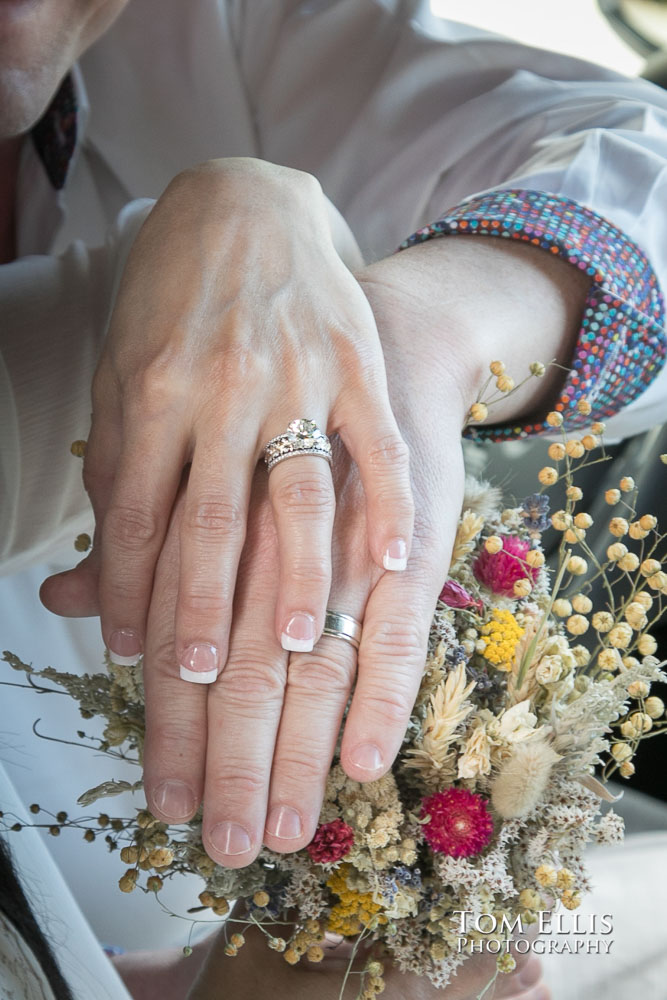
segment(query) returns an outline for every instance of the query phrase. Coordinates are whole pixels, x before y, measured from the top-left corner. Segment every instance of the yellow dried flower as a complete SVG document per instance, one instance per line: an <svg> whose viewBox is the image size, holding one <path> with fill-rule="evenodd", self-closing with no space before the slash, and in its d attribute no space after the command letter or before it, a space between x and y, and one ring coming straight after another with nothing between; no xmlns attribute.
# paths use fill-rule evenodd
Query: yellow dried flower
<svg viewBox="0 0 667 1000"><path fill-rule="evenodd" d="M475 422L480 423L487 419L488 415L488 407L482 402L477 402L472 405L470 412L471 419Z"/></svg>
<svg viewBox="0 0 667 1000"><path fill-rule="evenodd" d="M531 568L538 568L544 565L545 559L543 552L537 549L531 549L526 554L525 561Z"/></svg>
<svg viewBox="0 0 667 1000"><path fill-rule="evenodd" d="M608 611L601 611L594 614L592 618L592 626L599 632L604 633L610 631L614 624L614 618Z"/></svg>
<svg viewBox="0 0 667 1000"><path fill-rule="evenodd" d="M641 591L633 596L633 602L641 604L645 611L648 612L652 608L654 601L653 597L647 591Z"/></svg>
<svg viewBox="0 0 667 1000"><path fill-rule="evenodd" d="M318 963L322 961L324 957L324 953L323 949L319 946L315 945L310 947L306 953L306 956L309 961L314 963Z"/></svg>
<svg viewBox="0 0 667 1000"><path fill-rule="evenodd" d="M576 645L570 650L575 659L576 664L580 667L585 666L589 663L591 654L585 646L581 645Z"/></svg>
<svg viewBox="0 0 667 1000"><path fill-rule="evenodd" d="M172 863L174 859L174 853L171 849L163 847L159 847L150 852L148 856L148 861L152 867L157 868L166 867Z"/></svg>
<svg viewBox="0 0 667 1000"><path fill-rule="evenodd" d="M640 540L646 538L649 533L648 531L643 529L639 521L635 521L630 524L629 529L629 533L630 537L634 540Z"/></svg>
<svg viewBox="0 0 667 1000"><path fill-rule="evenodd" d="M147 890L156 893L162 889L164 884L162 879L159 876L153 875L148 877L146 884Z"/></svg>
<svg viewBox="0 0 667 1000"><path fill-rule="evenodd" d="M235 957L238 953L238 948L230 942L225 945L224 950L224 954L228 957Z"/></svg>
<svg viewBox="0 0 667 1000"><path fill-rule="evenodd" d="M513 587L513 595L518 598L523 598L529 595L532 591L532 584L528 578L523 578L514 582Z"/></svg>
<svg viewBox="0 0 667 1000"><path fill-rule="evenodd" d="M495 360L490 363L489 368L492 375L499 376L505 373L505 364L501 361Z"/></svg>
<svg viewBox="0 0 667 1000"><path fill-rule="evenodd" d="M574 518L574 524L578 527L584 529L590 528L593 524L593 519L589 513L582 512L577 514Z"/></svg>
<svg viewBox="0 0 667 1000"><path fill-rule="evenodd" d="M528 888L521 891L519 895L519 902L522 907L534 910L539 910L543 908L544 901L540 895L535 889Z"/></svg>
<svg viewBox="0 0 667 1000"><path fill-rule="evenodd" d="M538 474L538 480L544 485L554 485L558 479L558 474L556 469L545 465Z"/></svg>
<svg viewBox="0 0 667 1000"><path fill-rule="evenodd" d="M580 487L572 485L566 489L566 494L567 498L575 502L580 501L583 497L583 493Z"/></svg>
<svg viewBox="0 0 667 1000"><path fill-rule="evenodd" d="M579 413L586 416L590 415L592 411L592 407L588 400L581 398L577 403L577 409Z"/></svg>
<svg viewBox="0 0 667 1000"><path fill-rule="evenodd" d="M500 392L509 393L514 389L515 385L514 379L510 375L503 374L496 378L496 386Z"/></svg>
<svg viewBox="0 0 667 1000"><path fill-rule="evenodd" d="M530 364L529 369L530 373L534 376L540 378L544 376L546 371L546 367L543 363L538 361L535 361Z"/></svg>
<svg viewBox="0 0 667 1000"><path fill-rule="evenodd" d="M650 589L663 591L667 586L667 573L660 571L653 574L647 579L647 583Z"/></svg>
<svg viewBox="0 0 667 1000"><path fill-rule="evenodd" d="M662 463L667 465L667 453L664 453L660 455L660 460Z"/></svg>
<svg viewBox="0 0 667 1000"><path fill-rule="evenodd" d="M619 486L622 492L631 492L635 487L635 482L633 478L629 476L623 477L620 481Z"/></svg>
<svg viewBox="0 0 667 1000"><path fill-rule="evenodd" d="M577 459L581 458L585 453L585 449L583 444L580 440L572 439L566 443L566 452L568 456Z"/></svg>
<svg viewBox="0 0 667 1000"><path fill-rule="evenodd" d="M588 564L581 556L571 556L567 563L567 570L573 575L584 575L588 569Z"/></svg>
<svg viewBox="0 0 667 1000"><path fill-rule="evenodd" d="M591 432L599 436L603 434L605 429L605 423L601 421L596 421L591 424Z"/></svg>
<svg viewBox="0 0 667 1000"><path fill-rule="evenodd" d="M632 572L636 571L639 565L639 557L634 553L629 552L618 560L618 567L625 572Z"/></svg>
<svg viewBox="0 0 667 1000"><path fill-rule="evenodd" d="M560 598L553 601L553 613L559 617L568 617L572 612L572 605L568 599Z"/></svg>
<svg viewBox="0 0 667 1000"><path fill-rule="evenodd" d="M620 775L624 778L629 778L633 776L635 772L635 768L634 764L630 761L625 761L619 766L619 771Z"/></svg>
<svg viewBox="0 0 667 1000"><path fill-rule="evenodd" d="M615 537L622 537L629 532L629 523L624 517L613 517L609 524L609 530Z"/></svg>
<svg viewBox="0 0 667 1000"><path fill-rule="evenodd" d="M85 456L87 443L85 440L76 440L72 442L70 448L71 454L76 457L82 458Z"/></svg>
<svg viewBox="0 0 667 1000"><path fill-rule="evenodd" d="M139 858L139 852L137 846L133 845L123 847L120 852L120 858L123 863L128 864L136 864Z"/></svg>
<svg viewBox="0 0 667 1000"><path fill-rule="evenodd" d="M639 524L643 530L648 531L655 529L657 525L657 519L654 515L648 514L644 514L639 519Z"/></svg>
<svg viewBox="0 0 667 1000"><path fill-rule="evenodd" d="M616 542L607 547L606 553L608 558L613 561L619 561L628 555L628 548L623 542Z"/></svg>
<svg viewBox="0 0 667 1000"><path fill-rule="evenodd" d="M665 711L665 705L662 699L656 696L651 696L645 701L644 708L645 712L654 720L661 718Z"/></svg>
<svg viewBox="0 0 667 1000"><path fill-rule="evenodd" d="M133 891L136 885L138 874L137 870L133 868L126 870L124 875L120 878L118 883L119 887L122 892L129 893Z"/></svg>
<svg viewBox="0 0 667 1000"><path fill-rule="evenodd" d="M633 755L632 748L626 743L615 743L611 746L610 753L616 762L621 763L630 759Z"/></svg>
<svg viewBox="0 0 667 1000"><path fill-rule="evenodd" d="M571 600L574 610L583 614L589 614L593 606L591 599L587 596L583 594L578 594L573 596Z"/></svg>
<svg viewBox="0 0 667 1000"><path fill-rule="evenodd" d="M503 547L503 541L501 537L497 535L491 535L485 540L484 545L485 550L491 554L497 554Z"/></svg>
<svg viewBox="0 0 667 1000"><path fill-rule="evenodd" d="M551 459L555 461L561 461L565 456L566 452L564 444L560 442L552 442L548 448L548 454Z"/></svg>
<svg viewBox="0 0 667 1000"><path fill-rule="evenodd" d="M564 531L572 525L572 516L563 510L555 511L551 518L551 525L557 530Z"/></svg>
<svg viewBox="0 0 667 1000"><path fill-rule="evenodd" d="M635 631L640 631L647 625L647 617L641 604L637 602L631 602L625 610L624 617L630 625Z"/></svg>
<svg viewBox="0 0 667 1000"><path fill-rule="evenodd" d="M284 952L286 948L286 942L283 938L271 937L268 940L268 947L272 950L279 952Z"/></svg>
<svg viewBox="0 0 667 1000"><path fill-rule="evenodd" d="M640 638L638 644L638 649L641 655L644 656L653 655L657 649L657 641L650 633L644 633Z"/></svg>
<svg viewBox="0 0 667 1000"><path fill-rule="evenodd" d="M610 505L614 505L620 501L621 495L619 489L608 489L605 493L605 499L606 503Z"/></svg>
<svg viewBox="0 0 667 1000"><path fill-rule="evenodd" d="M298 963L300 959L300 954L292 948L290 948L285 951L283 956L285 961L290 965L294 965Z"/></svg>
<svg viewBox="0 0 667 1000"><path fill-rule="evenodd" d="M245 937L240 933L235 933L231 935L230 942L233 945L238 949L242 947L245 943Z"/></svg>
<svg viewBox="0 0 667 1000"><path fill-rule="evenodd" d="M496 961L496 965L499 972L505 974L511 974L516 968L516 961L513 955L508 950L498 955Z"/></svg>
<svg viewBox="0 0 667 1000"><path fill-rule="evenodd" d="M577 908L581 905L581 893L570 890L566 890L562 892L561 900L566 909L573 910Z"/></svg>
<svg viewBox="0 0 667 1000"><path fill-rule="evenodd" d="M626 648L632 642L632 629L627 623L621 622L613 627L609 633L609 641L611 645L617 648Z"/></svg>
<svg viewBox="0 0 667 1000"><path fill-rule="evenodd" d="M602 650L598 656L597 664L603 670L613 672L617 670L621 665L621 660L620 655L617 649L612 649L608 648Z"/></svg>
<svg viewBox="0 0 667 1000"><path fill-rule="evenodd" d="M625 656L622 660L625 669L628 670L638 667L640 664L639 660L632 656Z"/></svg>
<svg viewBox="0 0 667 1000"><path fill-rule="evenodd" d="M638 680L631 683L627 686L627 691L630 696L634 698L646 698L649 694L650 688L649 684L642 680Z"/></svg>
<svg viewBox="0 0 667 1000"><path fill-rule="evenodd" d="M623 725L630 725L632 728L633 733L639 736L648 732L652 729L653 721L651 717L645 712L634 712ZM623 727L622 725L621 730L623 732ZM622 734L625 736L626 732Z"/></svg>
<svg viewBox="0 0 667 1000"><path fill-rule="evenodd" d="M589 624L588 620L583 616L579 614L575 614L568 619L566 625L568 631L573 635L582 635L588 630Z"/></svg>
<svg viewBox="0 0 667 1000"><path fill-rule="evenodd" d="M556 869L549 865L540 865L535 872L535 878L539 885L546 888L552 887L556 885L557 877Z"/></svg>
<svg viewBox="0 0 667 1000"><path fill-rule="evenodd" d="M503 609L495 609L492 613L492 620L481 627L481 632L485 646L483 656L499 670L507 672L512 669L512 663L517 644L524 631L510 611Z"/></svg>
<svg viewBox="0 0 667 1000"><path fill-rule="evenodd" d="M556 428L561 427L564 421L562 413L555 411L550 411L546 417L546 423L550 426Z"/></svg>
<svg viewBox="0 0 667 1000"><path fill-rule="evenodd" d="M77 552L85 552L89 550L92 544L92 541L90 535L86 533L81 533L76 538L74 542L74 547Z"/></svg>
<svg viewBox="0 0 667 1000"><path fill-rule="evenodd" d="M562 868L558 871L556 884L559 889L571 889L575 883L575 877L571 870L566 868Z"/></svg>
<svg viewBox="0 0 667 1000"><path fill-rule="evenodd" d="M591 451L598 447L600 443L598 438L593 434L587 434L580 440L583 446L586 451Z"/></svg>
<svg viewBox="0 0 667 1000"><path fill-rule="evenodd" d="M256 892L253 896L253 902L256 906L261 907L266 907L270 901L270 896L263 890L261 890Z"/></svg>
<svg viewBox="0 0 667 1000"><path fill-rule="evenodd" d="M581 528L570 528L565 532L564 537L567 543L573 545L582 542L586 536L586 530Z"/></svg>

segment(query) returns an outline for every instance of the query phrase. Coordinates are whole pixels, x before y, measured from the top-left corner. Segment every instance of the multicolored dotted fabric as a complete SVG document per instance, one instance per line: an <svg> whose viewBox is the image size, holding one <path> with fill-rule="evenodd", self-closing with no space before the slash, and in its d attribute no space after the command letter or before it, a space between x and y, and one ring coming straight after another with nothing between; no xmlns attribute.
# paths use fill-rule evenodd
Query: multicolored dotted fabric
<svg viewBox="0 0 667 1000"><path fill-rule="evenodd" d="M32 129L32 137L35 148L43 164L50 182L56 190L61 190L64 186L76 142L77 130L77 101L72 77L68 74L64 79L46 111Z"/></svg>
<svg viewBox="0 0 667 1000"><path fill-rule="evenodd" d="M574 429L614 415L644 391L662 368L667 352L663 299L654 273L642 250L610 222L575 201L544 192L524 190L499 190L474 198L454 208L433 224L419 230L401 244L400 251L435 237L460 234L521 240L554 254L589 274L593 282L585 306L571 371L554 408L563 413L566 429ZM554 431L543 421L512 426L474 428L470 433L477 438L500 441ZM593 406L591 415L581 415L575 407L584 398Z"/></svg>

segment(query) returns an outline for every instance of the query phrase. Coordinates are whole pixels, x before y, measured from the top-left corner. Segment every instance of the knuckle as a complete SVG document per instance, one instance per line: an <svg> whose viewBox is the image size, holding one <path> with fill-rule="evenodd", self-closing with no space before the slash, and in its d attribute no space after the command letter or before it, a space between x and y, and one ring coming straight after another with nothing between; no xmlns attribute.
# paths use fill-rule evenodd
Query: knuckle
<svg viewBox="0 0 667 1000"><path fill-rule="evenodd" d="M283 701L285 682L284 672L275 664L266 662L266 652L258 658L244 656L243 660L236 660L237 653L228 662L222 674L220 688L224 695L225 704L235 712L242 713L257 714L263 707L270 707Z"/></svg>
<svg viewBox="0 0 667 1000"><path fill-rule="evenodd" d="M237 534L242 530L243 522L243 511L240 503L233 499L222 499L218 497L201 496L197 499L188 510L185 519L185 527L196 533L204 533L209 536L216 536L223 537Z"/></svg>
<svg viewBox="0 0 667 1000"><path fill-rule="evenodd" d="M214 615L219 621L230 609L230 604L221 591L203 587L191 588L185 589L179 600L180 610L185 618L198 618L202 615Z"/></svg>
<svg viewBox="0 0 667 1000"><path fill-rule="evenodd" d="M425 654L427 641L427 630L417 618L405 619L386 619L376 625L371 634L364 637L364 648L365 656L375 661L380 662L388 660L396 661L417 660Z"/></svg>
<svg viewBox="0 0 667 1000"><path fill-rule="evenodd" d="M114 544L124 548L150 544L154 540L158 532L159 521L156 513L149 508L125 504L116 504L111 506L107 512L104 523L103 530Z"/></svg>
<svg viewBox="0 0 667 1000"><path fill-rule="evenodd" d="M409 716L415 699L408 695L407 691L399 687L393 687L389 684L387 685L373 687L365 690L365 712L373 716L383 724L389 725L404 724Z"/></svg>
<svg viewBox="0 0 667 1000"><path fill-rule="evenodd" d="M304 590L310 592L328 589L330 581L330 566L328 556L323 554L320 558L311 555L307 560L298 559L288 565L288 571L290 587L295 591Z"/></svg>
<svg viewBox="0 0 667 1000"><path fill-rule="evenodd" d="M373 472L386 473L388 465L393 473L405 471L409 464L409 448L399 433L389 433L377 439L371 444L367 456L368 464Z"/></svg>
<svg viewBox="0 0 667 1000"><path fill-rule="evenodd" d="M251 760L227 756L225 760L225 766L215 777L212 781L213 801L237 802L256 797L264 793L268 777L262 765ZM207 799L211 800L209 789L207 789Z"/></svg>
<svg viewBox="0 0 667 1000"><path fill-rule="evenodd" d="M329 516L333 514L335 501L331 484L328 479L320 475L300 476L290 474L275 488L274 497L275 504L289 513L298 513L299 517L306 515Z"/></svg>
<svg viewBox="0 0 667 1000"><path fill-rule="evenodd" d="M280 781L288 785L293 783L299 794L303 795L304 788L310 788L321 783L329 768L329 754L328 750L323 753L317 754L311 744L298 746L291 743L289 748L281 749L275 763L274 768Z"/></svg>
<svg viewBox="0 0 667 1000"><path fill-rule="evenodd" d="M287 683L289 688L307 692L311 697L314 691L319 695L325 691L329 697L340 695L347 696L351 688L355 672L354 659L348 655L343 662L332 653L321 651L317 655L307 654L302 657L292 657L289 662Z"/></svg>

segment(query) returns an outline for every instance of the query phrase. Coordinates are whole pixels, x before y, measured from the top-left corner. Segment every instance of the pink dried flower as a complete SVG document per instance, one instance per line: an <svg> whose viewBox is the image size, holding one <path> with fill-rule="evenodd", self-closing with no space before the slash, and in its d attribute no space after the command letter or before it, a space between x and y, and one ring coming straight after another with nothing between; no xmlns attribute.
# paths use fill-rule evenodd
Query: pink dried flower
<svg viewBox="0 0 667 1000"><path fill-rule="evenodd" d="M312 841L306 848L312 860L316 863L324 864L336 862L349 853L354 842L354 830L341 819L337 819L321 825L318 828Z"/></svg>
<svg viewBox="0 0 667 1000"><path fill-rule="evenodd" d="M458 609L473 608L480 612L484 609L481 601L475 598L462 586L454 580L448 579L445 584L439 596L439 600L451 608Z"/></svg>
<svg viewBox="0 0 667 1000"><path fill-rule="evenodd" d="M487 800L480 795L461 788L450 788L445 791L436 793L423 800L421 818L430 817L422 827L424 837L433 851L455 857L468 857L480 853L489 843L493 835L493 820L487 808Z"/></svg>
<svg viewBox="0 0 667 1000"><path fill-rule="evenodd" d="M527 565L525 561L526 556L531 547L529 542L511 535L505 535L503 539L503 547L496 553L491 553L484 549L479 554L473 566L473 571L476 578L493 592L506 596L514 596L514 584L517 580L528 578L534 583L538 574L538 569Z"/></svg>

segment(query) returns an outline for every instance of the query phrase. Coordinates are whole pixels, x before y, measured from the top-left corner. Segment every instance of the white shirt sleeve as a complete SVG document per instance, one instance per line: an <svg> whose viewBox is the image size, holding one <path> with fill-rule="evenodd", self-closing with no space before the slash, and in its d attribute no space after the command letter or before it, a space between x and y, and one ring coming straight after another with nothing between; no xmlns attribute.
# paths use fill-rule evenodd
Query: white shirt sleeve
<svg viewBox="0 0 667 1000"><path fill-rule="evenodd" d="M91 520L88 501L81 482L81 461L70 455L70 442L87 436L90 419L90 387L107 324L110 307L130 247L153 202L141 201L127 206L120 214L105 246L90 250L79 240L60 256L28 256L0 268L0 314L3 318L0 339L0 425L3 431L0 452L0 570L8 574L37 559L62 540L89 529Z"/></svg>
<svg viewBox="0 0 667 1000"><path fill-rule="evenodd" d="M367 256L385 256L413 231L435 220L451 207L476 194L497 188L533 188L575 200L611 221L645 251L663 289L667 289L667 240L664 233L667 198L667 93L645 81L629 79L592 64L524 46L432 15L427 0L324 0L239 3L235 6L239 59L256 119L260 156L314 172L346 216ZM651 388L608 424L614 436L628 436L667 418L667 373L664 369Z"/></svg>

